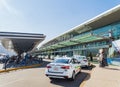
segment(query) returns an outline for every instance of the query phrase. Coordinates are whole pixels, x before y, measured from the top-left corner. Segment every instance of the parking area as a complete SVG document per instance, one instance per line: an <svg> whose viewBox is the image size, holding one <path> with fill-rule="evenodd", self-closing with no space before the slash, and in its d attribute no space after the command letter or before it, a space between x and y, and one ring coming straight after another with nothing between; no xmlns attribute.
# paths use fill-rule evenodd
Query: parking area
<svg viewBox="0 0 120 87"><path fill-rule="evenodd" d="M15 71L7 73L1 73L0 76L1 77L0 82L0 87L22 87L20 86L25 87L44 87L42 86L47 87L79 87L80 85L89 73L91 70L92 69L82 68L81 74L80 72L76 77L74 81L67 80L63 79L56 79L51 81L48 77L45 76L45 73L46 65L51 62L51 60L47 60L45 59L43 64L39 67L26 69L22 69Z"/></svg>
<svg viewBox="0 0 120 87"><path fill-rule="evenodd" d="M120 74L119 76L120 71L120 67L118 66L109 65L109 66L102 68L98 66L100 65L96 63L92 63L90 67L82 67L81 73L77 74L75 79L76 80L72 81L65 79L54 79L50 80L45 74L46 65L52 61L53 60L45 59L44 58L42 65L40 66L41 65L32 68L32 67L28 69L20 69L16 71L8 72L4 73L0 73L0 87L22 87L20 86L27 87L43 87L41 86L48 87L98 87L102 85L102 86L103 87L119 87L120 85ZM101 85L97 85L100 83ZM116 78L113 78L114 77Z"/></svg>

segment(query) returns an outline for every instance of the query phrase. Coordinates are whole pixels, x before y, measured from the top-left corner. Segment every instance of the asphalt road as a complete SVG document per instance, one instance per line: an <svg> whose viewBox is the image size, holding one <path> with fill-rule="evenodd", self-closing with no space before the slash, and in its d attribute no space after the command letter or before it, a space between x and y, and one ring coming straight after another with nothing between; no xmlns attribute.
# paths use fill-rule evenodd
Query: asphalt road
<svg viewBox="0 0 120 87"><path fill-rule="evenodd" d="M15 71L12 71L8 73L9 72L5 73L1 73L0 76L0 87L79 87L80 85L87 75L89 75L89 72L92 70L84 68L83 68L80 74L77 75L75 80L73 81L66 80L62 79L55 79L51 81L48 77L45 76L44 71L45 73L46 63L47 65L50 61L47 60L46 62L46 59L42 66L36 68L26 69L19 70Z"/></svg>

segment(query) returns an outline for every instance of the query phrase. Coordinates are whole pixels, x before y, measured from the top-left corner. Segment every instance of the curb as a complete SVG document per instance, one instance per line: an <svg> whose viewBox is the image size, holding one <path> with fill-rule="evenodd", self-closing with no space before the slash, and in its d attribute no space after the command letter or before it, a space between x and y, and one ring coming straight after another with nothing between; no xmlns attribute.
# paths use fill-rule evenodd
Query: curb
<svg viewBox="0 0 120 87"><path fill-rule="evenodd" d="M0 70L0 73L7 72L15 70L24 69L36 67L41 66L41 64L34 64L36 65L26 66L16 68L12 68L4 70Z"/></svg>

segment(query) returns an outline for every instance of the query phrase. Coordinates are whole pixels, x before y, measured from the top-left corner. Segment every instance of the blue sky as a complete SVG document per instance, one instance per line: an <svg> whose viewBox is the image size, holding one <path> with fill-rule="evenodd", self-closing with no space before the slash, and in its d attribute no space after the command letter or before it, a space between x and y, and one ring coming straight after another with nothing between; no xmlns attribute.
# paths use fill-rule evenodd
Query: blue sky
<svg viewBox="0 0 120 87"><path fill-rule="evenodd" d="M120 4L120 0L0 0L0 31L15 32L40 33L47 35L45 42L59 35L84 22L98 15L103 12L108 10L114 7L115 6Z"/></svg>

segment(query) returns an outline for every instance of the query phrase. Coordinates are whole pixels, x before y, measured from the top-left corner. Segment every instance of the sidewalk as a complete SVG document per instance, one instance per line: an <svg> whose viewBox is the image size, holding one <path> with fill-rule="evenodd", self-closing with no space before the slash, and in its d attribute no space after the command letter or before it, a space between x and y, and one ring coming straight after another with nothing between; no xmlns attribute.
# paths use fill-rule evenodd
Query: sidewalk
<svg viewBox="0 0 120 87"><path fill-rule="evenodd" d="M86 80L84 86L82 87L120 87L120 66L113 66L109 65L108 67L104 68L100 68L98 64L93 64L96 66L91 72L90 79Z"/></svg>

